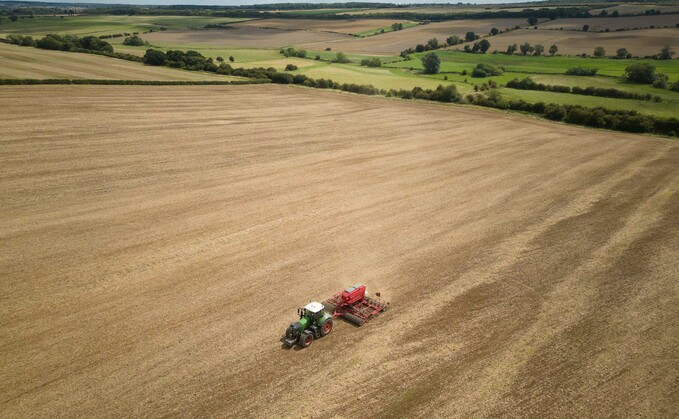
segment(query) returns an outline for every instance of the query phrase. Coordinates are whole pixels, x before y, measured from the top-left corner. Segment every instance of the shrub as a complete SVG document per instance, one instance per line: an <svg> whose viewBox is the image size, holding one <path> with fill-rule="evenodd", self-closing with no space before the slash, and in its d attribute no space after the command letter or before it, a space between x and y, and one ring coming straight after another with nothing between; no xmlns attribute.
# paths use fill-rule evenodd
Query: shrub
<svg viewBox="0 0 679 419"><path fill-rule="evenodd" d="M628 81L646 84L650 84L654 82L655 78L655 66L645 63L636 63L629 66L625 69L625 77Z"/></svg>
<svg viewBox="0 0 679 419"><path fill-rule="evenodd" d="M143 58L145 64L157 66L164 65L167 59L166 55L163 51L148 49L145 54Z"/></svg>
<svg viewBox="0 0 679 419"><path fill-rule="evenodd" d="M479 63L473 70L471 75L474 77L481 78L491 76L498 76L504 74L504 67L500 66L496 66L491 64Z"/></svg>
<svg viewBox="0 0 679 419"><path fill-rule="evenodd" d="M6 39L8 43L17 45L22 46L36 46L36 41L30 36L26 36L14 34L9 34L11 35L7 35Z"/></svg>
<svg viewBox="0 0 679 419"><path fill-rule="evenodd" d="M474 68L472 71L471 76L477 78L484 78L488 76L488 72L487 74L483 69L478 68Z"/></svg>
<svg viewBox="0 0 679 419"><path fill-rule="evenodd" d="M365 59L361 60L360 64L361 66L376 67L381 67L382 63L380 59L378 58L375 58L371 59Z"/></svg>
<svg viewBox="0 0 679 419"><path fill-rule="evenodd" d="M333 62L338 63L351 63L351 60L342 52L338 52Z"/></svg>
<svg viewBox="0 0 679 419"><path fill-rule="evenodd" d="M127 37L123 42L124 45L133 46L142 46L147 44L142 38L137 35L133 35L132 37Z"/></svg>
<svg viewBox="0 0 679 419"><path fill-rule="evenodd" d="M446 39L446 43L449 45L456 45L463 42L458 36L454 35L452 36L451 36Z"/></svg>
<svg viewBox="0 0 679 419"><path fill-rule="evenodd" d="M566 116L566 111L564 107L560 105L554 104L550 104L545 107L543 113L546 118L551 120L558 121L562 121Z"/></svg>
<svg viewBox="0 0 679 419"><path fill-rule="evenodd" d="M441 47L437 38L431 38L427 43L427 49L430 50L438 49Z"/></svg>
<svg viewBox="0 0 679 419"><path fill-rule="evenodd" d="M288 47L290 48L282 49L280 50L280 54L284 55L286 57L291 57L306 58L307 52L304 50L297 50L292 47ZM230 59L232 58L231 56Z"/></svg>
<svg viewBox="0 0 679 419"><path fill-rule="evenodd" d="M294 71L298 69L298 66L297 66L293 64L287 64L285 68L285 71Z"/></svg>
<svg viewBox="0 0 679 419"><path fill-rule="evenodd" d="M598 70L599 69L589 68L585 68L579 66L568 69L565 73L566 75L585 76L593 76L597 74Z"/></svg>
<svg viewBox="0 0 679 419"><path fill-rule="evenodd" d="M654 75L654 79L652 85L652 86L657 88L666 89L669 87L669 79L667 75L662 73L657 73Z"/></svg>
<svg viewBox="0 0 679 419"><path fill-rule="evenodd" d="M289 74L276 72L272 74L270 78L273 83L284 84L292 84L294 80L293 76Z"/></svg>

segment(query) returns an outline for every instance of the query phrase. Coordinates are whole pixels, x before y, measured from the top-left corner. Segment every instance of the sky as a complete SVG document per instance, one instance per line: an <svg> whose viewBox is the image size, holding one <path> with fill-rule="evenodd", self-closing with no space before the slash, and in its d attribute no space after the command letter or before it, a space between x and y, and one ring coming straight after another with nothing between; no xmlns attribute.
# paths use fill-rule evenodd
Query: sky
<svg viewBox="0 0 679 419"><path fill-rule="evenodd" d="M329 3L347 1L355 1L353 0L52 0L56 2L81 3L97 3L120 4L151 5L214 5L231 6L261 4L290 3ZM451 4L457 4L457 1L449 0L355 0L358 1L365 1L379 3L410 4L426 3ZM467 0L463 3L480 4L489 4L516 3L518 0L479 0L477 1ZM51 0L39 0L48 2Z"/></svg>

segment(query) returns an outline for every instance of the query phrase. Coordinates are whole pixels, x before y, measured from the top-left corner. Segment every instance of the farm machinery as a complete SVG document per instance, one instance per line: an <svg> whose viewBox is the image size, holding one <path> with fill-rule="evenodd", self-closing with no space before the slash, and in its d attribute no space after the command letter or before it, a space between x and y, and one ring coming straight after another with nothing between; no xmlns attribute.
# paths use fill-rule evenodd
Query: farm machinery
<svg viewBox="0 0 679 419"><path fill-rule="evenodd" d="M299 320L287 328L284 341L286 346L291 347L297 344L305 349L316 339L326 336L331 333L334 325L333 318L341 317L353 324L360 326L371 319L388 309L388 304L380 299L380 293L375 293L376 299L366 295L366 285L358 284L349 287L327 299L324 303L313 302L308 304L303 308L298 309Z"/></svg>

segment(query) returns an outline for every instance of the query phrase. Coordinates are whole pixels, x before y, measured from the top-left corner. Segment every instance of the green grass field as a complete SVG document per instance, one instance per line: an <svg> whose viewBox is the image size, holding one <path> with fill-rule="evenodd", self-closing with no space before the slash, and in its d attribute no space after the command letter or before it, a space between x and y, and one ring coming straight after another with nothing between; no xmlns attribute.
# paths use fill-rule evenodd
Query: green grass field
<svg viewBox="0 0 679 419"><path fill-rule="evenodd" d="M669 75L671 80L679 79L679 60L667 60L663 61L644 59L617 59L599 58L532 56L497 54L472 54L454 51L436 51L442 61L441 72L458 72L464 69L470 70L478 63L485 63L504 66L509 72L536 74L562 74L569 68L579 66L598 69L598 74L619 77L623 75L626 67L634 63L646 62L656 66L658 71ZM422 69L420 58L427 53L417 53L412 55L412 60L395 63L389 66Z"/></svg>

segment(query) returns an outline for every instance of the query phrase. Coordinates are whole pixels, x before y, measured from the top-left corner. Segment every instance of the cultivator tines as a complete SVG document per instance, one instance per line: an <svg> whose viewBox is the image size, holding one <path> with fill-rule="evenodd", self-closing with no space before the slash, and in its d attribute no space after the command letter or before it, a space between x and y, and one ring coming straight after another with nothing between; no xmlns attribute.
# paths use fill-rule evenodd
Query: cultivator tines
<svg viewBox="0 0 679 419"><path fill-rule="evenodd" d="M358 284L348 288L332 297L327 300L326 309L333 314L334 317L342 317L348 321L359 326L376 316L387 309L388 303L378 298L369 297L365 295L366 285Z"/></svg>

